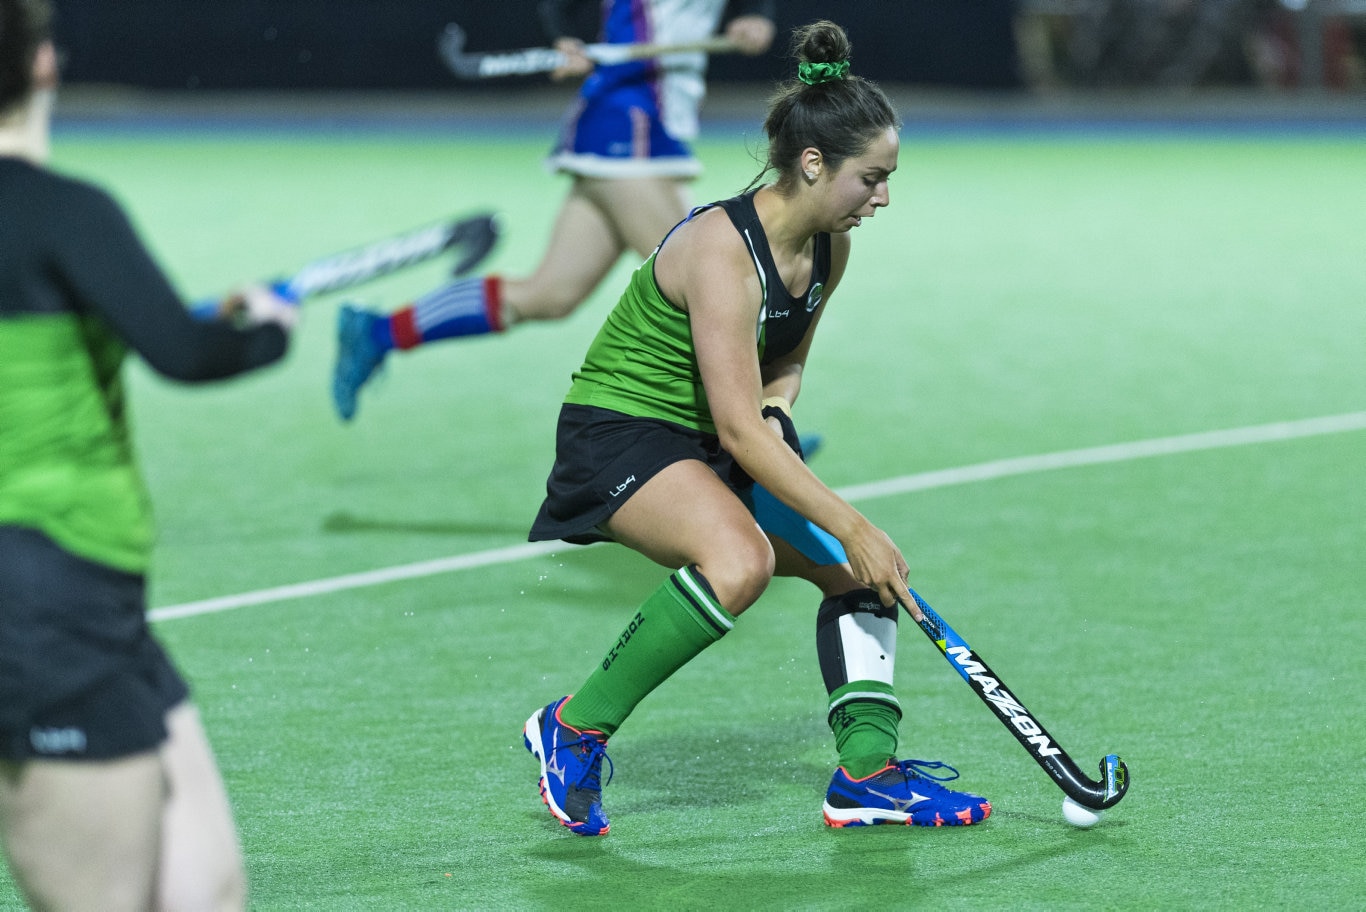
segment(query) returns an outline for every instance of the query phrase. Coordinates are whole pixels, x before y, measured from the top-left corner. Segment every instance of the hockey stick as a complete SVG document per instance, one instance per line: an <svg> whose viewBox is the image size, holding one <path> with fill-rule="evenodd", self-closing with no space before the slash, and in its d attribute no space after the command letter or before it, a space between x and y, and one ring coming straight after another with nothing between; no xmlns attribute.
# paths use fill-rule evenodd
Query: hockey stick
<svg viewBox="0 0 1366 912"><path fill-rule="evenodd" d="M1109 754L1100 763L1101 780L1094 781L1085 776L1070 757L1022 704L1006 690L1002 682L980 657L976 656L966 642L913 590L908 590L925 617L918 624L973 690L1056 783L1064 793L1077 803L1094 810L1105 809L1118 803L1127 792L1129 779L1127 767L1117 755Z"/></svg>
<svg viewBox="0 0 1366 912"><path fill-rule="evenodd" d="M552 48L531 48L502 52L468 52L464 50L466 34L459 25L450 22L438 40L439 53L449 69L460 79L475 80L550 72L567 62L565 55ZM591 44L584 46L584 54L595 63L609 65L685 52L726 53L739 51L737 46L727 38L715 37L704 41L675 44Z"/></svg>
<svg viewBox="0 0 1366 912"><path fill-rule="evenodd" d="M397 235L357 248L318 259L305 265L291 277L267 282L277 294L293 303L321 294L351 287L428 260L454 248L461 248L462 254L452 272L457 276L469 271L486 257L496 245L500 229L497 219L492 213L481 213L427 226ZM190 311L197 319L212 319L219 315L220 303L218 299L204 299L193 304Z"/></svg>

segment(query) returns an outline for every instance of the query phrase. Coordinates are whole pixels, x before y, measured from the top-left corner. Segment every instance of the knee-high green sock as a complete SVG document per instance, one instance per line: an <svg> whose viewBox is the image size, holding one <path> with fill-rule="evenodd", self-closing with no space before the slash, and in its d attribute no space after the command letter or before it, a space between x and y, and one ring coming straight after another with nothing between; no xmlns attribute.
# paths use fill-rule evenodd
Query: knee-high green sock
<svg viewBox="0 0 1366 912"><path fill-rule="evenodd" d="M860 779L881 769L896 755L898 743L898 725L901 713L891 686L882 682L865 680L852 682L831 694L829 724L835 736L840 764L851 778Z"/></svg>
<svg viewBox="0 0 1366 912"><path fill-rule="evenodd" d="M592 674L561 710L561 721L577 729L600 731L610 737L646 695L734 626L734 619L720 604L704 577L693 566L676 571L644 602Z"/></svg>

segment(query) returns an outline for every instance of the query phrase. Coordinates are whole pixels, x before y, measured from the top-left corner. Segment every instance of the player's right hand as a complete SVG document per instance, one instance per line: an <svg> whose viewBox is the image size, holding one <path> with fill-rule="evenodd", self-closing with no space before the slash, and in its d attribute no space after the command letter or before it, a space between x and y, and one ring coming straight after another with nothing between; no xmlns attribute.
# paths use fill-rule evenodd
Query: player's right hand
<svg viewBox="0 0 1366 912"><path fill-rule="evenodd" d="M584 52L584 42L576 38L568 37L563 37L555 41L554 48L562 54L565 62L551 72L550 78L555 81L583 77L591 73L594 67L594 63Z"/></svg>
<svg viewBox="0 0 1366 912"><path fill-rule="evenodd" d="M851 572L860 582L877 592L884 606L892 607L899 603L904 604L918 623L923 617L923 613L910 595L908 586L909 568L899 549L883 531L864 520L859 529L845 540L841 540Z"/></svg>
<svg viewBox="0 0 1366 912"><path fill-rule="evenodd" d="M757 15L743 15L735 18L728 23L724 33L742 54L754 56L767 52L773 42L775 31L775 23L765 17Z"/></svg>
<svg viewBox="0 0 1366 912"><path fill-rule="evenodd" d="M299 306L267 285L253 284L238 289L225 298L220 307L220 316L247 327L275 323L288 332L292 330L298 319Z"/></svg>

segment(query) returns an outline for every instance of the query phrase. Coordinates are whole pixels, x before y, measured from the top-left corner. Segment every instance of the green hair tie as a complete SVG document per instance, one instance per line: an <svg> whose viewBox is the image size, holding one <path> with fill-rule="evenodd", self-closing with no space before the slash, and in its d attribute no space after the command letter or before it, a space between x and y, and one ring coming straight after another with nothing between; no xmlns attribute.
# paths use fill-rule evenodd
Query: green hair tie
<svg viewBox="0 0 1366 912"><path fill-rule="evenodd" d="M800 62L798 68L798 79L808 85L816 85L838 80L844 79L850 68L849 60L843 60L835 63L816 63L805 61Z"/></svg>

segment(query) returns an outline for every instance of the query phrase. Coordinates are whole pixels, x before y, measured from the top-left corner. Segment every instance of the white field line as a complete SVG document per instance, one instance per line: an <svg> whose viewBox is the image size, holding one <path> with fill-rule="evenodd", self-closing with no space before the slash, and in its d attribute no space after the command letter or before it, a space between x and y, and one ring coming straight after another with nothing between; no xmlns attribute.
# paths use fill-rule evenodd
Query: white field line
<svg viewBox="0 0 1366 912"><path fill-rule="evenodd" d="M950 469L932 471L842 488L836 492L850 502L910 492L1051 470L1134 460L1144 458L1270 442L1366 429L1366 411L1331 416L1159 438L1037 455L998 460Z"/></svg>
<svg viewBox="0 0 1366 912"><path fill-rule="evenodd" d="M206 614L254 605L307 597L473 568L514 562L577 547L560 541L530 543L402 565L186 603L154 609L148 615L150 620L157 621Z"/></svg>
<svg viewBox="0 0 1366 912"><path fill-rule="evenodd" d="M843 498L851 502L1051 470L1127 461L1152 457L1264 443L1366 429L1366 411L1308 419L1152 439L985 462L961 467L925 472L836 489ZM516 562L579 547L556 541L523 544L208 599L153 609L148 616L151 621L163 621L324 594L463 570Z"/></svg>

